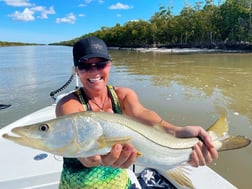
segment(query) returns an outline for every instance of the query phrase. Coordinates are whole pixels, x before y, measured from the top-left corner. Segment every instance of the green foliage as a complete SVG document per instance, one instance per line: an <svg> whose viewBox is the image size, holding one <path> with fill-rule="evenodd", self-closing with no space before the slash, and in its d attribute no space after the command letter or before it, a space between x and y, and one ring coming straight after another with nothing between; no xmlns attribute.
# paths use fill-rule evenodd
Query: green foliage
<svg viewBox="0 0 252 189"><path fill-rule="evenodd" d="M213 48L221 44L231 43L234 44L247 44L252 42L252 0L227 0L223 3L219 0L218 5L215 5L213 0L205 0L205 2L196 2L194 7L187 5L183 8L179 15L172 15L172 7L165 8L164 6L160 6L159 11L157 12L147 21L142 20L130 21L123 25L117 24L112 28L103 27L99 30L82 36L73 40L56 43L62 45L72 45L75 41L88 35L92 35L102 38L109 46L124 47L134 47L171 46L208 47Z"/></svg>
<svg viewBox="0 0 252 189"><path fill-rule="evenodd" d="M0 41L0 47L3 46L21 46L34 45L38 45L40 44L30 43L26 43L16 42L12 42Z"/></svg>
<svg viewBox="0 0 252 189"><path fill-rule="evenodd" d="M223 4L220 8L220 16L222 19L222 27L220 27L220 34L223 40L227 40L232 42L241 41L246 41L252 42L249 40L251 37L252 28L251 25L251 8L252 4L251 0L227 0L225 4Z"/></svg>

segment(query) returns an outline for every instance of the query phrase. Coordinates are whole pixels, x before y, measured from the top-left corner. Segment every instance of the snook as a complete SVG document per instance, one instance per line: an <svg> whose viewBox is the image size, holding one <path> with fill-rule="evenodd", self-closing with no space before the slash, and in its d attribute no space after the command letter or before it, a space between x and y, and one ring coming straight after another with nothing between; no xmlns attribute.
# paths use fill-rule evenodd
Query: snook
<svg viewBox="0 0 252 189"><path fill-rule="evenodd" d="M159 126L151 127L138 122L128 117L123 115L100 112L81 112L64 116L44 122L26 126L14 128L12 132L18 136L4 134L3 137L22 145L41 150L66 157L87 157L99 154L107 154L111 149L112 145L119 143L123 144L129 142L133 144L140 154L136 162L142 165L160 170L167 171L168 175L181 185L193 188L193 186L181 171L174 169L176 166L188 161L192 148L199 140L198 138L177 138L167 133ZM243 136L230 136L227 134L228 128L226 117L224 115L210 127L208 131L214 143L215 147L218 151L236 149L244 147L250 144L250 140Z"/></svg>

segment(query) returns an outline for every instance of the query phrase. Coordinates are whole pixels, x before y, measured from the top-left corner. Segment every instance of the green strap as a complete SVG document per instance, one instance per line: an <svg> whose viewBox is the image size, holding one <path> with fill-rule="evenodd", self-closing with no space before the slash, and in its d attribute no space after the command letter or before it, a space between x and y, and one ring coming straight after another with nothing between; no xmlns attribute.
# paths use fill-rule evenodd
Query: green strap
<svg viewBox="0 0 252 189"><path fill-rule="evenodd" d="M109 85L107 86L108 92L109 95L112 100L112 107L114 112L120 114L122 114L122 112L119 101L118 97L115 91L115 88L111 85Z"/></svg>
<svg viewBox="0 0 252 189"><path fill-rule="evenodd" d="M108 90L108 94L112 101L112 107L114 112L120 114L122 114L122 112L119 101L118 97L115 91L115 89L112 85L108 85L107 88ZM85 93L82 88L80 88L76 91L75 92L79 98L80 101L83 106L84 111L90 111L91 109L88 103L88 100L85 94Z"/></svg>
<svg viewBox="0 0 252 189"><path fill-rule="evenodd" d="M80 88L75 92L79 98L80 101L83 106L84 111L91 111L91 108L88 102L88 99L83 89L84 88Z"/></svg>

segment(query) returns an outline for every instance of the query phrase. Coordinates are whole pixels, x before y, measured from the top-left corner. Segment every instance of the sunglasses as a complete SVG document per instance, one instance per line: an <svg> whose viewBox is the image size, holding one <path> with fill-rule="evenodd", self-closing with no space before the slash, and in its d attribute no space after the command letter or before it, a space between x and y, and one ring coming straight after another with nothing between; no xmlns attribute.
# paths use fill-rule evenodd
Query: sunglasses
<svg viewBox="0 0 252 189"><path fill-rule="evenodd" d="M78 70L83 71L88 71L95 67L97 70L101 70L105 68L107 66L108 62L109 61L103 61L105 62L90 63L82 63L78 65L77 66Z"/></svg>

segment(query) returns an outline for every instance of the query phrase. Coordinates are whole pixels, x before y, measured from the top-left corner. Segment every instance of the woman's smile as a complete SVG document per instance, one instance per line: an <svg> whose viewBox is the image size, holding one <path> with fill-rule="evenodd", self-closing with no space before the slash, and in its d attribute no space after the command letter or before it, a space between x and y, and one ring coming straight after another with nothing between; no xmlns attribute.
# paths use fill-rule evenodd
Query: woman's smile
<svg viewBox="0 0 252 189"><path fill-rule="evenodd" d="M103 80L103 77L98 77L94 78L88 78L88 81L92 83L95 83L100 81Z"/></svg>

